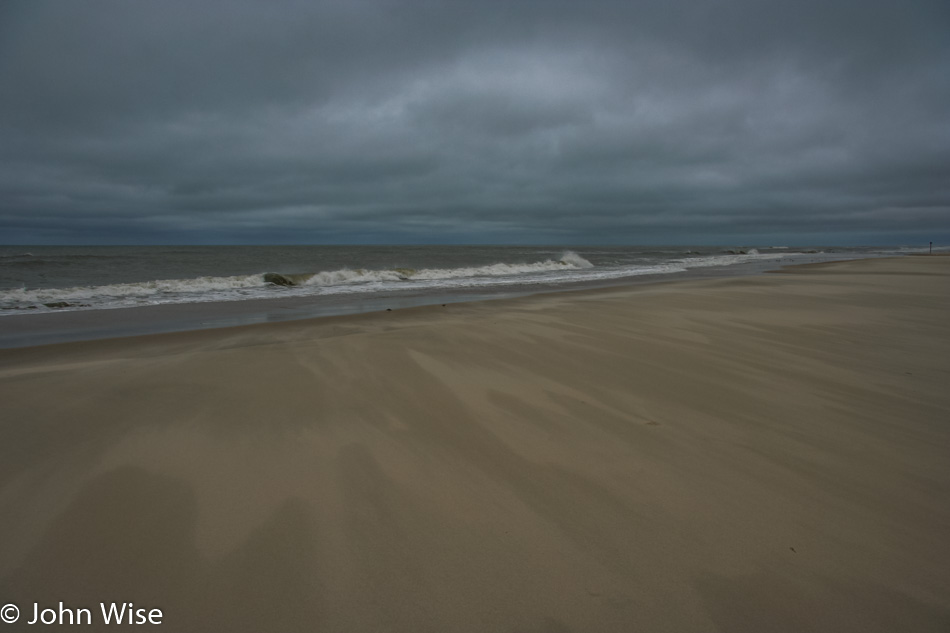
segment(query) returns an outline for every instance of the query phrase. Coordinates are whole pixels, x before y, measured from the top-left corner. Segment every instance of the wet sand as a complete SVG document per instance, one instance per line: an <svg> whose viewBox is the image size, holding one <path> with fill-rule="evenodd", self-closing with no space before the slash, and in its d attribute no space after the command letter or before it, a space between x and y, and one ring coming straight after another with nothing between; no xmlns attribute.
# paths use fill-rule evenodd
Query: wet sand
<svg viewBox="0 0 950 633"><path fill-rule="evenodd" d="M948 631L950 618L950 257L915 257L801 266L777 274L676 282L212 330L0 350L0 601L19 605L22 625L34 606L90 608L95 630L103 628L99 602L123 602L163 611L163 628L175 631L742 631Z"/></svg>

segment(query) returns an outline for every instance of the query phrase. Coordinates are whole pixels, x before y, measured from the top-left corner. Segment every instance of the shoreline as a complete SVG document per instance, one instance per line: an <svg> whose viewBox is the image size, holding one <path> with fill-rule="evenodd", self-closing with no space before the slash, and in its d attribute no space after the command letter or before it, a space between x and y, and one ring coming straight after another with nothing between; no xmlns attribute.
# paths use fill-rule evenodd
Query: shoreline
<svg viewBox="0 0 950 633"><path fill-rule="evenodd" d="M677 631L887 633L896 630L945 632L950 622L949 392L950 345L950 258L907 257L847 261L784 269L777 274L678 281L268 324L8 349L0 357L0 596L31 615L34 603L78 608L124 602L162 610L162 622L179 631L432 631L489 632Z"/></svg>
<svg viewBox="0 0 950 633"><path fill-rule="evenodd" d="M10 349L88 340L101 340L154 334L205 330L380 312L427 306L501 300L542 295L715 278L757 275L793 266L868 258L850 256L844 259L827 259L820 262L755 262L732 266L690 269L684 272L640 275L596 282L580 282L543 286L515 286L487 291L483 289L461 289L443 293L421 294L411 291L374 295L354 295L290 297L221 302L176 303L133 307L24 314L0 315L0 349Z"/></svg>

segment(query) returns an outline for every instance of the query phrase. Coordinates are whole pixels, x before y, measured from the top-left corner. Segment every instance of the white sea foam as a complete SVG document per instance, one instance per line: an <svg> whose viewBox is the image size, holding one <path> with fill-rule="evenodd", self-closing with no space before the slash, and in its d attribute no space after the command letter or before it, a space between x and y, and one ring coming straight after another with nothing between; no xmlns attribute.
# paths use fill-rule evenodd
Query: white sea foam
<svg viewBox="0 0 950 633"><path fill-rule="evenodd" d="M300 279L299 284L305 286L333 286L347 284L363 284L371 282L392 281L398 281L404 276L399 271L393 270L340 269L340 270L318 272L311 275L299 275Z"/></svg>
<svg viewBox="0 0 950 633"><path fill-rule="evenodd" d="M0 302L5 308L9 304L40 304L58 302L76 303L81 302L100 302L105 298L134 300L153 298L161 295L187 293L200 294L217 291L259 287L264 285L262 275L250 275L248 276L216 277L204 277L188 279L158 280L134 283L62 288L20 289L0 290Z"/></svg>
<svg viewBox="0 0 950 633"><path fill-rule="evenodd" d="M388 292L407 289L420 292L447 291L454 289L540 284L553 285L570 282L593 282L652 274L659 275L680 272L693 268L730 265L759 259L781 257L781 253L762 255L753 249L743 254L724 254L653 260L647 256L641 263L596 266L574 251L565 251L555 258L519 263L501 262L467 267L407 269L342 269L321 271L314 273L279 273L290 285L276 285L265 281L265 273L224 277L199 277L188 279L170 279L96 286L43 289L16 289L0 290L0 308L7 314L56 309L112 308L169 303L189 303L264 298L286 293L293 296L306 296ZM51 308L43 304L66 303L67 307Z"/></svg>
<svg viewBox="0 0 950 633"><path fill-rule="evenodd" d="M560 262L582 269L591 268L594 266L593 264L575 252L573 251L565 251L560 258Z"/></svg>
<svg viewBox="0 0 950 633"><path fill-rule="evenodd" d="M773 259L777 259L785 257L787 253L775 253L761 254L755 249L751 249L744 253L733 254L713 255L685 258L677 261L686 269L719 266L727 266L751 261Z"/></svg>
<svg viewBox="0 0 950 633"><path fill-rule="evenodd" d="M70 304L61 309L123 307L152 304L215 301L272 296L274 291L287 291L299 294L338 294L342 292L370 292L404 286L404 282L414 282L423 287L479 285L490 285L492 279L501 279L529 281L530 275L589 269L594 265L576 253L567 250L559 259L528 263L497 263L481 266L450 268L368 270L364 269L342 269L312 273L291 273L279 275L291 283L291 287L282 287L265 281L265 273L238 276L156 280L95 286L29 289L24 288L0 290L0 306L8 313L31 309L46 309L45 304L62 303Z"/></svg>
<svg viewBox="0 0 950 633"><path fill-rule="evenodd" d="M530 263L497 263L479 266L452 268L441 268L376 270L348 269L318 272L303 279L297 283L308 286L336 286L341 284L402 281L425 281L446 280L483 277L503 277L563 270L576 270L592 268L593 264L573 251L566 251L556 260L548 260ZM305 275L290 275L291 280Z"/></svg>
<svg viewBox="0 0 950 633"><path fill-rule="evenodd" d="M500 263L477 267L448 269L426 269L420 270L409 276L412 279L429 280L477 277L500 277L561 270L575 270L593 267L591 263L574 253L559 260L548 260L540 262L521 264Z"/></svg>

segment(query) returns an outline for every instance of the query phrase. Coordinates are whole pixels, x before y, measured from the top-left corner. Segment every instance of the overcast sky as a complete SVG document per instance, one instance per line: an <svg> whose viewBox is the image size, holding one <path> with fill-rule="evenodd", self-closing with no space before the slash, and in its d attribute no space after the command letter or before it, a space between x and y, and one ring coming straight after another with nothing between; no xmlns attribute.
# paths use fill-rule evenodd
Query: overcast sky
<svg viewBox="0 0 950 633"><path fill-rule="evenodd" d="M356 243L903 244L950 243L950 1L716 0L435 1L337 0L332 2L1 0L0 13L0 243Z"/></svg>

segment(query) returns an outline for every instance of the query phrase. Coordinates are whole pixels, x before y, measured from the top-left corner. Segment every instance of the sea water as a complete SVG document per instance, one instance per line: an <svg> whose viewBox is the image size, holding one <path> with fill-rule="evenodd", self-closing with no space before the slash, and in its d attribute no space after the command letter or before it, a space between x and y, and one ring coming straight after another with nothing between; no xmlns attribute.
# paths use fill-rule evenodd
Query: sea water
<svg viewBox="0 0 950 633"><path fill-rule="evenodd" d="M48 246L0 246L0 323L4 316L176 304L243 301L252 299L309 298L315 302L348 299L382 299L390 296L415 297L417 303L458 299L476 294L481 298L514 293L522 294L588 285L604 285L642 276L664 276L693 271L727 274L804 262L891 254L914 249L859 247L798 248L786 246L724 247L581 247L451 246L111 246L82 247Z"/></svg>

